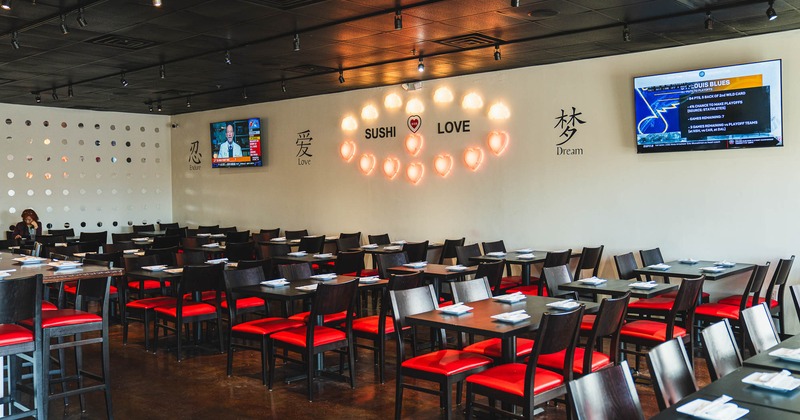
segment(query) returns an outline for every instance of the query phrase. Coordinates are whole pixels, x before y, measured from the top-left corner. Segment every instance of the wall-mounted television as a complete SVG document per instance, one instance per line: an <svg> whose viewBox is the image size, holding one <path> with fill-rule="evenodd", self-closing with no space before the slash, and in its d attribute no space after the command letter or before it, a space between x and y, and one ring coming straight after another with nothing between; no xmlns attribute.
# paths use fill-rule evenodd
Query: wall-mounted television
<svg viewBox="0 0 800 420"><path fill-rule="evenodd" d="M781 60L767 61L639 77L634 78L637 152L641 153L769 147L783 146L782 135L782 85Z"/></svg>
<svg viewBox="0 0 800 420"><path fill-rule="evenodd" d="M212 153L212 167L243 167L262 166L263 159L261 137L261 122L259 117L246 119L210 123L210 137Z"/></svg>

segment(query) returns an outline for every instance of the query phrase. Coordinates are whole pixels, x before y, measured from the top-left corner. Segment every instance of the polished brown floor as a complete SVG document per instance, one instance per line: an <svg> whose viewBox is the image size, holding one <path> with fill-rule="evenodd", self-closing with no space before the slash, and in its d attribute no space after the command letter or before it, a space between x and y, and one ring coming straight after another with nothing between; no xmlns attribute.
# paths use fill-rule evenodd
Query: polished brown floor
<svg viewBox="0 0 800 420"><path fill-rule="evenodd" d="M348 384L326 379L321 380L315 385L316 395L314 403L307 400L304 381L288 384L283 382L284 377L299 372L294 365L280 365L276 371L276 385L271 392L261 385L259 352L243 351L236 353L233 376L227 377L225 370L225 356L212 348L189 348L183 361L177 363L174 352L160 348L157 354L144 351L141 325L133 325L128 346L121 345L121 326L117 325L111 327L113 410L116 419L214 419L287 418L308 419L318 418L333 419L379 419L394 418L394 351L389 352L390 362L387 366L387 382L382 385L377 382L373 366L373 357L371 351L361 350L357 364L357 384L354 390ZM437 398L433 395L406 390L403 402L403 419L440 419ZM73 398L63 418L76 419L105 419L105 409L101 393L97 393L87 398L86 413L80 414L77 398ZM637 385L645 416L650 417L658 412L652 388L648 385ZM555 406L546 406L542 419L566 419L563 405ZM704 361L698 357L695 361L699 385L709 383ZM63 401L50 402L51 418L60 418L64 408ZM454 418L463 419L462 407L457 407ZM95 350L85 356L90 361L98 356ZM162 343L168 345L175 344L173 339ZM334 364L339 358L332 358Z"/></svg>

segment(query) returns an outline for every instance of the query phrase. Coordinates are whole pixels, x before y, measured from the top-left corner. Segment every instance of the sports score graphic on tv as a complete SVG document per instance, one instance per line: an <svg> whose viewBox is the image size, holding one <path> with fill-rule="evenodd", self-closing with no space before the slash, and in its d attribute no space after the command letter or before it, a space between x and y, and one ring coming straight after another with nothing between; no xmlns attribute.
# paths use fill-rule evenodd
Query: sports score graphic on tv
<svg viewBox="0 0 800 420"><path fill-rule="evenodd" d="M781 60L761 62L634 78L637 149L638 153L766 147L782 146L782 113Z"/></svg>
<svg viewBox="0 0 800 420"><path fill-rule="evenodd" d="M262 166L263 160L261 138L261 123L259 118L247 119L210 123L210 136L212 152L212 167L237 167Z"/></svg>

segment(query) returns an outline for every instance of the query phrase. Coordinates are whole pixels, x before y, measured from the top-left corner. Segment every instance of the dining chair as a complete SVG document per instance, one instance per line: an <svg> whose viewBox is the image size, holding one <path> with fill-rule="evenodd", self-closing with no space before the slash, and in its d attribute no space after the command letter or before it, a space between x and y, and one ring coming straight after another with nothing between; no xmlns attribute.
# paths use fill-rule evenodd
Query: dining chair
<svg viewBox="0 0 800 420"><path fill-rule="evenodd" d="M403 393L406 388L439 396L439 405L448 420L452 418L451 408L452 404L452 386L456 385L456 401L460 403L462 383L469 375L487 369L492 363L492 359L482 355L454 349L444 349L445 338L442 329L436 329L433 333L438 335L439 350L409 358L405 357L406 353L403 334L395 334L396 350L396 366L395 419L399 420L402 416ZM405 317L435 310L438 308L436 295L432 285L403 290L392 290L388 292L396 331L403 331L407 325ZM417 384L422 381L434 382L438 384L438 391ZM413 380L408 382L407 377Z"/></svg>
<svg viewBox="0 0 800 420"><path fill-rule="evenodd" d="M670 308L662 313L664 319L639 319L628 322L622 326L620 333L620 339L623 344L623 354L634 353L636 358L635 369L639 370L639 362L642 354L641 347L652 347L674 338L680 338L689 345L690 355L694 350L693 340L694 326L694 311L705 277L702 276L694 279L684 279L679 288L678 294ZM636 345L636 350L632 351L625 347L626 343ZM680 316L684 327L675 324ZM632 304L628 304L629 312Z"/></svg>
<svg viewBox="0 0 800 420"><path fill-rule="evenodd" d="M145 255L158 255L160 259L162 264L171 265L175 265L175 256L178 252L179 248L176 246L171 247L159 248L150 248L145 250Z"/></svg>
<svg viewBox="0 0 800 420"><path fill-rule="evenodd" d="M178 222L164 223L158 222L158 226L160 231L165 231L168 229L177 229L179 228L179 224Z"/></svg>
<svg viewBox="0 0 800 420"><path fill-rule="evenodd" d="M184 238L190 235L188 233L188 228L184 227L168 227L164 229L164 232L165 236L177 236L181 238Z"/></svg>
<svg viewBox="0 0 800 420"><path fill-rule="evenodd" d="M457 257L455 250L456 246L463 246L465 242L465 238L463 237L459 239L445 239L441 255L438 262L440 264L444 264L446 259L453 259ZM425 261L425 258L421 259Z"/></svg>
<svg viewBox="0 0 800 420"><path fill-rule="evenodd" d="M501 284L501 289L506 290L518 286L522 284L522 279L520 275L513 275L511 264L505 262L505 271L506 275L502 277ZM484 255L493 252L500 252L507 253L506 248L502 239L497 241L487 242L482 242L482 247Z"/></svg>
<svg viewBox="0 0 800 420"><path fill-rule="evenodd" d="M648 365L657 402L660 410L665 410L686 396L697 391L698 387L696 382L692 365L681 338L675 338L666 341L652 348L647 356Z"/></svg>
<svg viewBox="0 0 800 420"><path fill-rule="evenodd" d="M370 244L385 245L389 245L391 242L388 232L384 234L372 235L368 235L368 241Z"/></svg>
<svg viewBox="0 0 800 420"><path fill-rule="evenodd" d="M454 302L459 303L466 303L475 301L488 299L492 297L492 291L488 279L484 277L476 277L475 279L456 282L452 283L451 288Z"/></svg>
<svg viewBox="0 0 800 420"><path fill-rule="evenodd" d="M238 270L260 267L266 279L271 279L273 275L273 260L270 258L263 259L240 260L235 268Z"/></svg>
<svg viewBox="0 0 800 420"><path fill-rule="evenodd" d="M323 234L318 236L303 236L300 240L299 247L299 251L305 251L314 254L323 252L325 237Z"/></svg>
<svg viewBox="0 0 800 420"><path fill-rule="evenodd" d="M338 251L349 251L358 250L360 246L360 232L358 237L352 236L341 236L347 234L340 234L339 238L336 239L336 247Z"/></svg>
<svg viewBox="0 0 800 420"><path fill-rule="evenodd" d="M3 408L4 419L16 419L30 417L46 419L44 406L46 399L42 383L44 378L42 363L43 354L42 329L42 307L43 279L41 274L0 281L0 356L7 367L3 375L4 383L0 404ZM17 383L22 377L17 359L30 364L32 368L33 392L33 403L28 406L23 405L19 399ZM26 328L19 323L27 320L32 328Z"/></svg>
<svg viewBox="0 0 800 420"><path fill-rule="evenodd" d="M792 299L794 306L795 312L798 316L798 319L800 319L800 285L793 285L789 287L792 298Z"/></svg>
<svg viewBox="0 0 800 420"><path fill-rule="evenodd" d="M592 316L593 322L587 337L586 346L576 345L572 362L573 374L578 375L586 375L619 363L620 350L620 331L625 322L625 317L628 303L630 299L630 291L620 297L603 299L596 315ZM564 368L565 358L565 353L555 353L539 356L539 365L559 372ZM605 338L609 340L608 353L602 351L602 342ZM581 320L582 325L586 320L587 314Z"/></svg>
<svg viewBox="0 0 800 420"><path fill-rule="evenodd" d="M278 265L278 271L280 276L284 278L289 282L293 282L304 279L308 279L313 275L313 271L310 263L297 263L295 264L288 264Z"/></svg>
<svg viewBox="0 0 800 420"><path fill-rule="evenodd" d="M496 402L521 407L523 412L521 418L532 419L535 407L551 400L562 397L567 394L567 383L573 379L572 364L581 318L585 309L583 305L573 310L556 313L544 312L535 335L533 350L525 363L507 363L492 367L484 371L466 377L467 387L466 418L472 418L476 406L495 414L506 416L521 417L503 407L496 407ZM539 359L543 356L563 353L565 362L562 371L556 372L539 366ZM475 395L482 395L488 397L488 404L475 402Z"/></svg>
<svg viewBox="0 0 800 420"><path fill-rule="evenodd" d="M573 278L569 270L569 265L559 265L561 266L549 267L544 267L542 271L545 279L546 292L546 296L555 297L566 297L578 300L578 296L577 292L571 291L563 291L558 287L563 284L567 284L572 282Z"/></svg>
<svg viewBox="0 0 800 420"><path fill-rule="evenodd" d="M102 248L105 253L121 252L125 250L132 249L139 249L139 246L132 242L126 242L122 241L124 242L120 242L108 244L104 244Z"/></svg>
<svg viewBox="0 0 800 420"><path fill-rule="evenodd" d="M122 281L117 282L118 293L120 300L121 321L123 326L123 345L127 345L130 322L138 322L143 324L145 347L146 352L150 350L150 327L153 323L155 318L155 307L169 305L175 303L175 298L163 295L144 298L144 294L158 293L165 292L167 288L172 286L170 281L166 280L163 286L160 280L150 279L135 279L127 277ZM123 259L126 272L131 272L145 266L159 265L160 260L158 255L150 255L152 256L132 257ZM133 292L138 295L138 299L130 299Z"/></svg>
<svg viewBox="0 0 800 420"><path fill-rule="evenodd" d="M364 258L365 254L364 251L340 251L336 255L336 262L334 268L334 272L338 275L361 276L365 267Z"/></svg>
<svg viewBox="0 0 800 420"><path fill-rule="evenodd" d="M197 233L210 234L218 233L219 227L218 223L217 225L199 225L197 230L199 232Z"/></svg>
<svg viewBox="0 0 800 420"><path fill-rule="evenodd" d="M476 273L475 274L475 278L486 277L492 290L492 295L495 296L501 295L504 293L501 287L502 286L503 270L504 270L503 261L493 261L491 262L482 262L478 264Z"/></svg>
<svg viewBox="0 0 800 420"><path fill-rule="evenodd" d="M284 234L287 240L297 240L301 239L305 236L309 236L308 230L307 229L304 229L300 230L284 230Z"/></svg>
<svg viewBox="0 0 800 420"><path fill-rule="evenodd" d="M596 277L598 274L604 248L604 244L597 247L583 247L582 251L573 276L573 279L577 280L582 278L581 275L584 270L592 270L591 275Z"/></svg>
<svg viewBox="0 0 800 420"><path fill-rule="evenodd" d="M261 354L262 367L261 372L263 386L268 384L267 369L269 363L268 359L272 342L269 338L273 333L291 328L301 327L305 324L301 321L291 320L280 317L268 317L255 319L248 321L240 321L243 309L252 307L248 302L258 300L263 309L264 301L260 298L244 295L237 291L238 287L257 285L266 279L260 267L241 269L227 270L223 271L226 292L225 309L228 313L228 337L227 344L227 375L232 377L234 349L254 349L247 342L258 341Z"/></svg>
<svg viewBox="0 0 800 420"><path fill-rule="evenodd" d="M739 296L740 301L738 306L716 303L704 303L697 306L695 310L695 318L701 327L705 323L713 323L725 319L738 322L744 309L751 307L753 302L759 302L759 293L765 280L770 262L763 265L758 265L751 271L751 275L743 294ZM742 345L744 348L744 335L741 334Z"/></svg>
<svg viewBox="0 0 800 420"><path fill-rule="evenodd" d="M155 225L153 224L145 224L141 225L134 225L132 226L133 230L133 233L138 233L147 232L147 233L156 231L155 230Z"/></svg>
<svg viewBox="0 0 800 420"><path fill-rule="evenodd" d="M250 260L255 258L255 250L254 243L248 240L243 242L227 242L225 246L225 257L232 262L237 262L240 260Z"/></svg>
<svg viewBox="0 0 800 420"><path fill-rule="evenodd" d="M132 238L136 236L135 233L129 233L131 232L127 233L112 233L111 235L113 244L117 244L121 242L131 242Z"/></svg>
<svg viewBox="0 0 800 420"><path fill-rule="evenodd" d="M540 277L531 276L530 281L531 284L527 286L523 285L508 290L508 293L520 292L524 294L531 295L547 296L546 283L546 277L543 270ZM547 252L543 265L543 268L560 266L569 264L571 253L571 249L567 249L567 250Z"/></svg>
<svg viewBox="0 0 800 420"><path fill-rule="evenodd" d="M408 257L409 261L415 262L420 261L426 261L428 246L429 242L428 240L420 242L409 242L402 245L402 249Z"/></svg>
<svg viewBox="0 0 800 420"><path fill-rule="evenodd" d="M344 356L347 355L348 380L352 389L356 386L355 373L354 340L352 328L356 292L358 287L358 280L352 280L347 282L330 284L320 283L315 292L310 316L307 318L306 325L287 329L272 334L271 339L273 346L269 351L269 372L268 387L272 391L274 380L276 351L275 347L283 348L302 355L302 361L286 358L287 361L297 362L305 365L307 377L307 390L309 402L314 400L313 383L319 369L316 355L323 355L327 352L332 351L340 354L340 373L344 363ZM332 328L321 324L320 320L327 316L343 312L347 314L342 328Z"/></svg>
<svg viewBox="0 0 800 420"><path fill-rule="evenodd" d="M788 284L789 273L793 264L795 256L793 255L788 259L779 259L779 260L772 277L763 296L759 296L755 303L759 303L767 301L772 315L778 322L779 335L783 337L789 337L785 332L784 304L786 288ZM741 295L732 295L720 299L718 303L738 306L741 300ZM752 299L747 306L752 306Z"/></svg>
<svg viewBox="0 0 800 420"><path fill-rule="evenodd" d="M204 264L207 259L205 252L201 251L184 251L175 254L175 265L178 267L182 267L186 265L199 265Z"/></svg>
<svg viewBox="0 0 800 420"><path fill-rule="evenodd" d="M225 233L225 240L226 244L229 243L237 243L246 242L250 241L250 233L249 229L244 231L237 231L229 232Z"/></svg>
<svg viewBox="0 0 800 420"><path fill-rule="evenodd" d="M291 246L287 244L283 243L274 243L270 242L268 243L260 243L259 248L261 251L261 258L287 256L291 251Z"/></svg>
<svg viewBox="0 0 800 420"><path fill-rule="evenodd" d="M109 288L111 284L111 277L79 280L76 292L75 309L62 309L42 311L41 323L42 361L42 391L45 401L42 405L42 418L48 418L48 401L62 399L67 403L67 397L79 395L81 412L85 412L85 393L103 391L105 398L107 418L113 418L112 398L109 378L110 372L110 346L108 330L109 318ZM83 362L83 345L101 344L99 372L92 372L85 370ZM69 377L65 374L64 351L69 348L74 348L75 370ZM61 376L54 381L62 383L61 392L50 392L50 377L53 372ZM51 360L50 353L54 350L58 352L59 367L51 372ZM105 266L110 269L114 266L112 262L87 259L83 263ZM28 328L34 328L34 320L25 320L21 324ZM84 382L87 378L92 379L91 385ZM90 307L99 312L89 312ZM68 382L75 386L62 385ZM93 363L93 367L99 366Z"/></svg>
<svg viewBox="0 0 800 420"><path fill-rule="evenodd" d="M409 263L409 256L404 252L397 252L399 253L381 254L376 254L377 265L378 267L379 277L384 279L389 278L390 274L388 270L393 267L401 266L401 265Z"/></svg>
<svg viewBox="0 0 800 420"><path fill-rule="evenodd" d="M636 261L633 252L628 253L614 256L615 266L616 266L619 279L628 280L639 280L639 276L634 271L639 268Z"/></svg>
<svg viewBox="0 0 800 420"><path fill-rule="evenodd" d="M385 383L385 344L387 340L392 338L395 331L395 325L389 309L391 305L388 296L388 290L405 290L419 287L422 283L422 273L411 273L409 274L390 274L387 286L381 290L381 303L378 315L361 317L353 319L353 333L356 338L362 338L373 341L371 346L360 344L356 341L356 359L358 347L370 349L374 351L374 361L378 368L378 377L381 384ZM411 349L416 350L416 346L414 342Z"/></svg>
<svg viewBox="0 0 800 420"><path fill-rule="evenodd" d="M780 338L776 330L773 322L766 302L753 306L742 311L740 320L747 338L746 343L751 356L758 354L780 343Z"/></svg>
<svg viewBox="0 0 800 420"><path fill-rule="evenodd" d="M122 250L117 252L92 254L90 257L85 258L83 262L99 262L101 266L110 264L114 267L123 267L122 255L123 256ZM59 296L60 308L66 308L65 301L74 302L77 295L77 286L80 282L68 282L66 283L60 283L64 286L61 290L63 293ZM116 280L112 279L108 292L109 305L111 309L111 315L116 317L122 310L120 302L120 298L117 287L115 286ZM113 304L116 303L116 311ZM121 281L125 279L120 278Z"/></svg>
<svg viewBox="0 0 800 420"><path fill-rule="evenodd" d="M595 372L569 382L569 392L571 396L571 406L574 418L578 420L615 420L619 419L638 420L644 420L644 415L635 385L627 361L623 361L618 365Z"/></svg>
<svg viewBox="0 0 800 420"><path fill-rule="evenodd" d="M475 265L470 258L481 256L481 251L479 245L477 243L469 245L455 247L456 259L457 264L465 266Z"/></svg>
<svg viewBox="0 0 800 420"><path fill-rule="evenodd" d="M153 237L153 241L151 245L152 248L162 248L179 247L181 241L181 237L177 235L165 235L161 236Z"/></svg>
<svg viewBox="0 0 800 420"><path fill-rule="evenodd" d="M216 232L213 232L219 234L224 234L226 235L230 233L237 232L238 230L236 226L230 226L226 227L219 227ZM249 237L249 232L248 235Z"/></svg>
<svg viewBox="0 0 800 420"><path fill-rule="evenodd" d="M203 245L211 243L212 239L209 237L200 236L202 237L192 236L188 236L180 239L181 244L181 248L185 250L189 248L199 248Z"/></svg>
<svg viewBox="0 0 800 420"><path fill-rule="evenodd" d="M48 229L48 234L53 235L63 235L69 238L72 237L76 237L75 233L74 228L68 228L64 229Z"/></svg>
<svg viewBox="0 0 800 420"><path fill-rule="evenodd" d="M182 361L182 330L187 324L215 322L217 328L220 354L223 350L223 343L221 319L221 290L224 286L223 271L223 264L185 265L177 287L177 293L171 304L155 307L154 340L154 351L157 352L159 341L159 330L163 330L166 336L169 330L176 334L177 348L176 360ZM202 299L202 292L214 292L216 298L211 302ZM198 335L202 329L198 327L197 331ZM188 293L189 299L185 297Z"/></svg>
<svg viewBox="0 0 800 420"><path fill-rule="evenodd" d="M280 228L276 228L272 229L261 229L259 230L259 234L264 235L269 235L269 239L276 238L280 236Z"/></svg>
<svg viewBox="0 0 800 420"><path fill-rule="evenodd" d="M729 319L723 319L720 321L708 326L701 331L700 337L710 378L714 381L734 371L742 366L742 359Z"/></svg>

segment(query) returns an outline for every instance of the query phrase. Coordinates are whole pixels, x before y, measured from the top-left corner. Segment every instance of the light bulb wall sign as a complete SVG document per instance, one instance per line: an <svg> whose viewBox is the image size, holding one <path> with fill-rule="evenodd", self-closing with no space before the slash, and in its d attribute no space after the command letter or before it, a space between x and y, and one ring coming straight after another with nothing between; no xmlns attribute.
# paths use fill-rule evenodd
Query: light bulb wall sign
<svg viewBox="0 0 800 420"><path fill-rule="evenodd" d="M380 99L363 104L362 108L349 110L341 117L341 137L337 152L344 163L352 165L364 176L381 176L387 181L404 180L414 186L424 181L426 174L430 171L434 178L444 178L478 172L483 167L502 157L512 143L506 125L511 115L509 107L501 101L489 101L476 91L455 92L446 87L440 87L428 95L419 92L405 96L393 92Z"/></svg>

